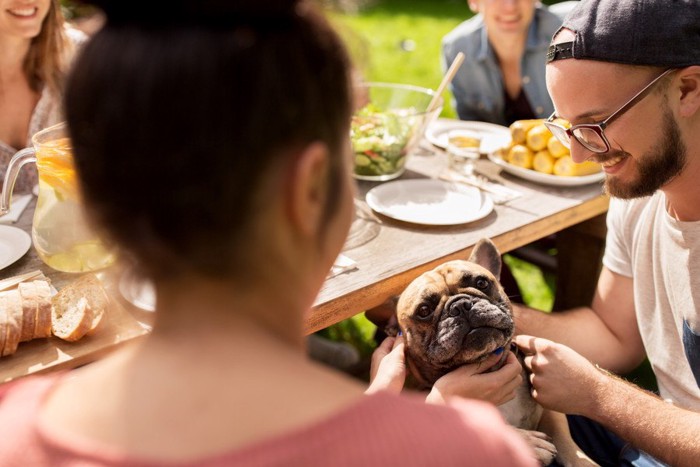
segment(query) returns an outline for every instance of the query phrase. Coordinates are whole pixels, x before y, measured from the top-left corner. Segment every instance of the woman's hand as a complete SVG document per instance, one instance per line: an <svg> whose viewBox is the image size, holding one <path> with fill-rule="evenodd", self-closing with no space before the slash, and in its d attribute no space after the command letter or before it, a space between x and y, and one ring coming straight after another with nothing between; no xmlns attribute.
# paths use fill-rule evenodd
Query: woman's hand
<svg viewBox="0 0 700 467"><path fill-rule="evenodd" d="M370 373L370 383L368 388L365 392L369 394L379 391L384 390L398 394L403 388L406 377L406 369L404 353L404 337L400 335L395 338L391 337L386 338L375 350L372 355Z"/></svg>
<svg viewBox="0 0 700 467"><path fill-rule="evenodd" d="M448 398L456 396L483 400L499 406L515 397L515 390L522 382L521 372L522 368L519 362L513 353L509 351L505 363L500 369L489 373L483 373L501 360L501 355L493 355L483 362L465 365L439 378L426 398L426 402L436 404L444 404Z"/></svg>

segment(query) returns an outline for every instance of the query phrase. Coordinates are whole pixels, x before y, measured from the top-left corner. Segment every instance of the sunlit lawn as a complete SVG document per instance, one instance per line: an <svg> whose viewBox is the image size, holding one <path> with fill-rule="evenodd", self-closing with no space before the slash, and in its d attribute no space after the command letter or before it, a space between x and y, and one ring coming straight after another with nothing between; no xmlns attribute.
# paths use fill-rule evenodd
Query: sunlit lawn
<svg viewBox="0 0 700 467"><path fill-rule="evenodd" d="M367 80L406 83L436 89L442 78L442 71L440 61L440 44L442 36L471 15L465 0L386 0L358 14L337 14L333 15L354 57L356 65L364 74ZM443 96L447 104L443 111L443 116L454 117L455 113L449 102L450 94L446 91Z"/></svg>

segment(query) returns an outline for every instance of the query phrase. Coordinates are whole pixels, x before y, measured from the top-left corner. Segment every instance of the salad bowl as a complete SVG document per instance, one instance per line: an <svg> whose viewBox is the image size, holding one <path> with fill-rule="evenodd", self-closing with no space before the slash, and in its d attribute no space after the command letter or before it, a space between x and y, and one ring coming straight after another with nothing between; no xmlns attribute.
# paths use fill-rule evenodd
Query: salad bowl
<svg viewBox="0 0 700 467"><path fill-rule="evenodd" d="M443 103L441 97L431 111L429 107L435 93L431 89L411 85L388 83L366 83L356 87L356 94L360 103L359 108L352 117L351 138L354 155L354 177L361 180L385 181L397 178L404 172L407 156L420 140L426 128L441 112Z"/></svg>

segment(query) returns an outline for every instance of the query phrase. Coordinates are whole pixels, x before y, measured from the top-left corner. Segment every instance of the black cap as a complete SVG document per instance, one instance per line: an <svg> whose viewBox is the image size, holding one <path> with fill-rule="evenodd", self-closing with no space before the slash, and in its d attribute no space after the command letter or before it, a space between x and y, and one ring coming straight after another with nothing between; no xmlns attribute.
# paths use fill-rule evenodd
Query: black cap
<svg viewBox="0 0 700 467"><path fill-rule="evenodd" d="M627 64L677 68L694 65L700 65L700 0L582 0L566 17L561 27L573 31L576 37L572 42L561 43L550 46L547 56L547 62L567 58L586 59Z"/></svg>

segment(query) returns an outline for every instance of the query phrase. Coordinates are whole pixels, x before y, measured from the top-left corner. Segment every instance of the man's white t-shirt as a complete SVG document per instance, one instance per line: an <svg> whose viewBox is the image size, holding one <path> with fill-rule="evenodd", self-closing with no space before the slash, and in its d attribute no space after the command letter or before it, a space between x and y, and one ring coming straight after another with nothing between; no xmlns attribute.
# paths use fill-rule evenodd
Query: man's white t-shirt
<svg viewBox="0 0 700 467"><path fill-rule="evenodd" d="M638 324L647 355L657 379L661 397L682 407L700 412L700 222L680 222L668 214L664 192L658 192L650 197L631 200L612 199L607 218L608 231L603 264L615 273L633 278L634 300Z"/></svg>

